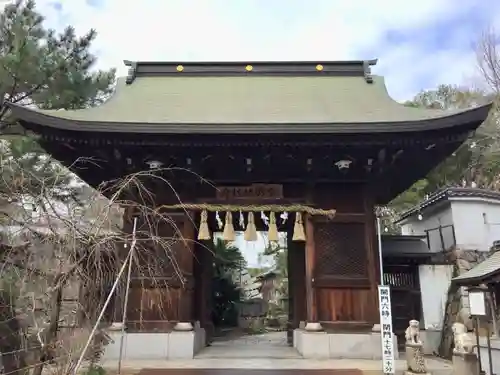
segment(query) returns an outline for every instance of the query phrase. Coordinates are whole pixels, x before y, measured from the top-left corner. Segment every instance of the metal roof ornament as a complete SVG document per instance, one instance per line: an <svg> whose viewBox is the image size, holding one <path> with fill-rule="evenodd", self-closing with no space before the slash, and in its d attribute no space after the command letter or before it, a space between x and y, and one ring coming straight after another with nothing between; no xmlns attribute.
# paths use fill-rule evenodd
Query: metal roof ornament
<svg viewBox="0 0 500 375"><path fill-rule="evenodd" d="M158 169L162 167L163 163L160 161L154 160L153 160L145 162L149 165L149 169Z"/></svg>
<svg viewBox="0 0 500 375"><path fill-rule="evenodd" d="M176 69L178 72L182 72L184 69L183 65L178 65L176 68Z"/></svg>
<svg viewBox="0 0 500 375"><path fill-rule="evenodd" d="M351 160L340 160L335 163L339 170L344 170L349 169L350 166L352 162Z"/></svg>
<svg viewBox="0 0 500 375"><path fill-rule="evenodd" d="M125 65L129 67L126 79L126 84L128 85L133 83L136 77L137 69L137 64L138 63L126 60L124 61Z"/></svg>
<svg viewBox="0 0 500 375"><path fill-rule="evenodd" d="M251 65L247 65L245 68L245 69L247 72L251 72L253 70L253 66Z"/></svg>
<svg viewBox="0 0 500 375"><path fill-rule="evenodd" d="M369 83L373 83L373 77L371 73L371 66L376 64L377 60L368 60L363 62L364 77L366 82Z"/></svg>

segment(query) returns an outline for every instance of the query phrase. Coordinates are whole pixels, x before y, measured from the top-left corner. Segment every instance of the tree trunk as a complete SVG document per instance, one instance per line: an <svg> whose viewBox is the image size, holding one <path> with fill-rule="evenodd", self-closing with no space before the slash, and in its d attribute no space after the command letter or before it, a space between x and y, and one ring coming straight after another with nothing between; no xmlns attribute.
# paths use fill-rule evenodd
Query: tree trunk
<svg viewBox="0 0 500 375"><path fill-rule="evenodd" d="M15 312L15 308L12 302L12 295L6 290L0 290L0 353L6 353L1 355L1 360L6 374L21 375L27 371L26 359L25 357L26 353L22 347L22 336L21 327Z"/></svg>
<svg viewBox="0 0 500 375"><path fill-rule="evenodd" d="M33 375L41 375L45 364L52 359L51 352L53 345L58 333L61 307L63 284L61 281L62 275L58 275L55 279L54 285L55 289L52 294L50 305L52 308L50 315L49 326L43 336L43 342L44 344L39 354L39 359L33 371Z"/></svg>

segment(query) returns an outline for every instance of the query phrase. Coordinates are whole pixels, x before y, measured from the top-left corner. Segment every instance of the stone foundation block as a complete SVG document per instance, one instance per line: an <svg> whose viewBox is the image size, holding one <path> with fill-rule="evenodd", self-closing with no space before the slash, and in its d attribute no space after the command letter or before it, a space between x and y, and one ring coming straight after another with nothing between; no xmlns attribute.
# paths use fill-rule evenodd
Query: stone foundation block
<svg viewBox="0 0 500 375"><path fill-rule="evenodd" d="M133 333L125 332L123 341L122 360L129 360L187 359L193 358L201 349L205 347L206 336L205 329L195 326L192 331L175 331L168 333ZM102 360L118 360L120 356L120 348L121 332L111 331L108 333L112 341L105 346Z"/></svg>
<svg viewBox="0 0 500 375"><path fill-rule="evenodd" d="M193 358L195 354L196 338L196 333L193 331L179 332L181 331L174 331L170 333L170 341L168 347L168 353L167 355L168 359L188 359Z"/></svg>
<svg viewBox="0 0 500 375"><path fill-rule="evenodd" d="M301 355L305 358L324 358L339 359L343 358L350 359L382 359L382 353L381 334L378 332L356 333L337 333L315 332L308 332L297 328L294 332L294 346ZM397 338L395 335L393 340L395 360L399 358L397 346Z"/></svg>
<svg viewBox="0 0 500 375"><path fill-rule="evenodd" d="M170 333L129 333L125 332L123 339L122 359L128 359L132 360L139 359L165 359L168 355L169 339ZM109 335L112 340L109 344L104 347L103 360L118 360L120 356L120 350L121 332L108 332Z"/></svg>
<svg viewBox="0 0 500 375"><path fill-rule="evenodd" d="M453 366L453 375L479 375L478 359L476 353L458 353L454 352L452 360Z"/></svg>
<svg viewBox="0 0 500 375"><path fill-rule="evenodd" d="M299 339L300 345L296 348L299 352L304 358L325 359L330 358L329 347L329 341L330 339L328 334L324 332L310 332L303 330L299 335Z"/></svg>

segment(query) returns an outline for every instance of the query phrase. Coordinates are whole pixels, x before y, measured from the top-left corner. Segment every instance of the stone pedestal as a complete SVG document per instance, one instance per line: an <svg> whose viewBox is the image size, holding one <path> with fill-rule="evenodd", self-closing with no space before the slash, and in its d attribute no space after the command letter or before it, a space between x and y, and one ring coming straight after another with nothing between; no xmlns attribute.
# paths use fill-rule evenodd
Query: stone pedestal
<svg viewBox="0 0 500 375"><path fill-rule="evenodd" d="M423 347L422 343L418 343L414 344L406 343L405 348L406 359L407 365L407 372L404 374L428 374L423 353Z"/></svg>
<svg viewBox="0 0 500 375"><path fill-rule="evenodd" d="M474 353L464 353L454 352L452 361L453 365L453 375L479 375L479 367L477 355Z"/></svg>

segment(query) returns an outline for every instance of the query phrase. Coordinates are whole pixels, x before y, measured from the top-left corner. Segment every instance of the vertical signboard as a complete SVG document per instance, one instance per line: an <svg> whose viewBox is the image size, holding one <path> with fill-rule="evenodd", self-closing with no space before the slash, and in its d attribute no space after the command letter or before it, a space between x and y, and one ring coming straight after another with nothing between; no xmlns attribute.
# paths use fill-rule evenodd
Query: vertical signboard
<svg viewBox="0 0 500 375"><path fill-rule="evenodd" d="M393 334L392 319L391 304L390 287L382 285L378 287L379 295L380 328L381 330L382 357L383 373L386 374L395 374L395 362L394 355Z"/></svg>

